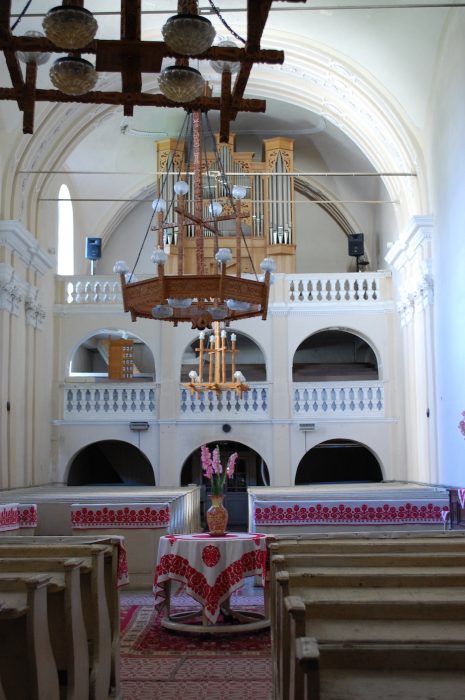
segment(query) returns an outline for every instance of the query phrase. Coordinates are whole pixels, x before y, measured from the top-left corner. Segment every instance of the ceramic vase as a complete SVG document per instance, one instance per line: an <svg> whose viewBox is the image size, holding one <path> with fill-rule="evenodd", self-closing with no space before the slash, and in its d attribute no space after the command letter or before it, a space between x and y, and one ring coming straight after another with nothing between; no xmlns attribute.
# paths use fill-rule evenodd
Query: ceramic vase
<svg viewBox="0 0 465 700"><path fill-rule="evenodd" d="M223 505L224 495L214 495L210 495L212 504L206 513L206 518L210 536L221 536L225 534L228 520L228 512Z"/></svg>

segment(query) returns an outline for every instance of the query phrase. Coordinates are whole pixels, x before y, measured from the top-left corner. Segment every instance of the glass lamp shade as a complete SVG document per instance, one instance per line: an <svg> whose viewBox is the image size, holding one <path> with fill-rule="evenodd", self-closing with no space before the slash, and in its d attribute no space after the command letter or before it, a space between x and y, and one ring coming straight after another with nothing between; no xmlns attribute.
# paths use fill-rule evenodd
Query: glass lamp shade
<svg viewBox="0 0 465 700"><path fill-rule="evenodd" d="M214 307L210 307L209 312L213 321L220 321L226 318L228 314L228 309L224 306L218 306Z"/></svg>
<svg viewBox="0 0 465 700"><path fill-rule="evenodd" d="M276 271L276 263L274 259L270 257L265 257L260 264L260 267L264 273L269 272L271 273Z"/></svg>
<svg viewBox="0 0 465 700"><path fill-rule="evenodd" d="M93 65L85 59L70 56L57 59L53 64L50 70L50 79L55 87L65 94L70 95L82 95L92 90L96 83L98 76Z"/></svg>
<svg viewBox="0 0 465 700"><path fill-rule="evenodd" d="M42 23L45 34L52 43L61 48L70 49L79 49L84 47L92 41L98 29L98 25L92 13L80 6L66 5L68 6L57 6L49 10Z"/></svg>
<svg viewBox="0 0 465 700"><path fill-rule="evenodd" d="M159 248L155 250L154 250L151 256L151 261L155 264L159 265L157 264L165 265L168 259L168 256L163 249Z"/></svg>
<svg viewBox="0 0 465 700"><path fill-rule="evenodd" d="M174 102L190 102L203 94L204 90L205 82L200 72L191 67L169 66L161 72L159 79L159 86L163 95Z"/></svg>
<svg viewBox="0 0 465 700"><path fill-rule="evenodd" d="M210 61L210 65L214 71L218 73L229 72L233 74L239 70L240 66L240 62L233 62L227 61L218 60L214 61ZM238 48L234 42L227 40L218 43L217 46L220 47L229 47Z"/></svg>
<svg viewBox="0 0 465 700"><path fill-rule="evenodd" d="M167 301L169 306L176 308L185 309L190 307L192 303L192 299L190 298L168 298Z"/></svg>
<svg viewBox="0 0 465 700"><path fill-rule="evenodd" d="M187 194L189 190L189 186L187 182L183 180L178 180L174 185L174 190L177 195L185 195Z"/></svg>
<svg viewBox="0 0 465 700"><path fill-rule="evenodd" d="M48 61L50 57L50 53L46 53L33 51L29 52L24 51L18 51L17 54L19 60L26 64L29 63L34 63L37 65L43 65ZM26 37L43 38L44 36L41 32L30 30L25 32L24 36Z"/></svg>
<svg viewBox="0 0 465 700"><path fill-rule="evenodd" d="M219 264L224 263L230 262L232 259L232 254L230 249L228 248L220 248L215 255L215 259Z"/></svg>
<svg viewBox="0 0 465 700"><path fill-rule="evenodd" d="M227 307L231 310L234 311L247 311L251 308L251 304L248 302L232 299L228 299L226 302Z"/></svg>
<svg viewBox="0 0 465 700"><path fill-rule="evenodd" d="M204 17L198 15L184 14L178 14L169 18L162 28L162 35L168 47L177 53L188 56L201 54L210 48L215 37L215 31L210 21Z"/></svg>
<svg viewBox="0 0 465 700"><path fill-rule="evenodd" d="M241 200L244 199L247 193L246 187L238 185L234 185L231 192L233 198L237 200Z"/></svg>
<svg viewBox="0 0 465 700"><path fill-rule="evenodd" d="M123 274L129 272L129 267L126 261L120 260L116 261L113 267L113 272L120 274L123 273Z"/></svg>
<svg viewBox="0 0 465 700"><path fill-rule="evenodd" d="M152 208L155 213L165 213L166 211L167 206L166 201L162 198L158 198L152 201Z"/></svg>
<svg viewBox="0 0 465 700"><path fill-rule="evenodd" d="M167 305L163 304L159 304L152 308L152 314L153 318L161 320L172 317L174 312L173 313L173 308Z"/></svg>
<svg viewBox="0 0 465 700"><path fill-rule="evenodd" d="M220 202L214 201L209 204L208 208L209 214L215 217L216 217L221 215L223 208Z"/></svg>

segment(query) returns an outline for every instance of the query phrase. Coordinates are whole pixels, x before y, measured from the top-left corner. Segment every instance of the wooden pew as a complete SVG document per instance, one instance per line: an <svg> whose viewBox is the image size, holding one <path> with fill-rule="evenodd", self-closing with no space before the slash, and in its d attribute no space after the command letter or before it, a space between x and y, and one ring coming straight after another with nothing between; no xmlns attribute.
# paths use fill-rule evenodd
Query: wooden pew
<svg viewBox="0 0 465 700"><path fill-rule="evenodd" d="M104 560L106 552L109 548L104 545L79 545L75 546L63 544L49 545L16 545L12 543L6 544L2 542L0 546L0 557L17 558L33 557L38 558L63 557L78 556L84 561L84 565L81 569L81 580L82 606L87 634L90 644L90 663L89 696L95 700L102 700L109 697L111 691L116 696L120 694L119 686L112 690L111 682L112 666L112 660L119 663L119 659L112 658L113 649L112 644L110 619L108 609L104 577ZM118 682L120 676L116 673Z"/></svg>
<svg viewBox="0 0 465 700"><path fill-rule="evenodd" d="M50 577L47 589L48 595L47 606L50 637L60 680L66 690L66 697L73 700L87 700L89 696L89 658L87 636L83 614L80 582L82 569L90 566L82 560L70 559L30 558L26 559L14 558L8 559L0 558L0 582L17 577L33 576L42 573Z"/></svg>
<svg viewBox="0 0 465 700"><path fill-rule="evenodd" d="M112 697L119 697L120 693L120 620L118 578L119 562L121 547L124 553L123 537L113 536L37 536L35 537L22 537L19 545L17 539L8 540L4 537L0 541L0 557L5 556L3 552L5 547L10 549L8 556L29 556L25 552L28 547L34 546L33 556L52 556L51 547L53 547L53 556L76 557L84 557L89 556L89 546L96 546L104 547L104 577L106 597L111 626L111 679Z"/></svg>
<svg viewBox="0 0 465 700"><path fill-rule="evenodd" d="M302 700L323 700L339 693L339 697L349 697L353 700L371 700L375 698L394 697L398 700L433 697L437 700L448 700L452 697L462 697L465 686L465 645L453 643L441 644L426 642L409 643L402 640L387 643L368 641L353 642L349 644L338 641L327 641L318 643L316 639L305 637L296 639L296 660L302 671L301 680L295 691L295 698ZM421 696L417 695L419 683Z"/></svg>
<svg viewBox="0 0 465 700"><path fill-rule="evenodd" d="M447 621L447 633L460 642L464 633L465 571L464 567L465 537L420 536L359 538L355 536L314 538L271 542L270 578L274 684L276 698L292 698L293 685L299 678L292 655L296 636L318 636L338 638L345 634L346 642L360 642L362 631L371 628L371 641L376 641L381 631L392 643L399 620L407 620L407 627L423 628L423 634L434 634L438 642L449 640L438 630L443 620ZM302 597L300 610L283 601L289 595L296 601L296 596ZM313 610L308 615L312 622L304 623L306 605ZM303 613L304 626L294 629ZM386 605L379 601L386 597Z"/></svg>
<svg viewBox="0 0 465 700"><path fill-rule="evenodd" d="M47 605L47 587L50 580L49 576L34 576L0 581L0 676L5 697L17 700L60 700L58 675L49 635Z"/></svg>

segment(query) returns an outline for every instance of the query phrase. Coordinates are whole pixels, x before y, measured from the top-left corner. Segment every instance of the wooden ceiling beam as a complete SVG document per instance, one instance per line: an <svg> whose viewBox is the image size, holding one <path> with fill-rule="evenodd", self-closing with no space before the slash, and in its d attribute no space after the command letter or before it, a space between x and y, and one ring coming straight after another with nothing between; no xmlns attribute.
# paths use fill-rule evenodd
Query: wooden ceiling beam
<svg viewBox="0 0 465 700"><path fill-rule="evenodd" d="M69 103L98 104L119 105L130 104L137 106L180 107L190 110L199 109L204 111L209 110L220 110L221 102L220 98L204 96L188 103L174 103L161 94L141 93L130 93L94 91L82 95L77 101L75 96L64 94L57 90L35 89L35 100L40 102ZM266 108L266 100L256 99L243 99L233 105L238 111L253 112L264 112ZM17 94L14 88L0 88L0 100L17 101Z"/></svg>
<svg viewBox="0 0 465 700"><path fill-rule="evenodd" d="M161 72L162 62L165 57L173 57L177 62L189 60L171 51L163 41L141 41L141 0L121 0L121 23L119 40L94 40L87 46L73 53L80 55L84 53L96 54L96 71L101 72L113 72L121 74L122 92L110 92L96 91L80 96L68 96L56 90L36 90L36 71L26 70L26 81L16 55L18 51L35 51L55 53L62 53L62 49L55 46L46 38L13 36L10 29L12 0L0 0L0 49L4 54L13 88L0 88L0 100L15 100L24 113L24 129L31 133L35 101L68 102L96 104L123 105L125 115L132 115L134 105L144 105L220 111L220 140L227 143L229 136L229 123L241 111L264 112L266 104L264 100L248 100L243 98L254 63L279 64L284 63L284 52L277 50L264 50L259 47L273 0L247 0L247 36L245 47L212 47L197 57L201 60L220 60L241 63L231 92L231 75L222 75L221 98L206 96L189 103L174 103L159 94L142 93L142 73L157 74ZM178 0L178 11L196 13L198 9L198 0ZM65 0L63 4L84 6L83 0ZM303 3L307 0L284 0L284 2Z"/></svg>
<svg viewBox="0 0 465 700"><path fill-rule="evenodd" d="M142 88L141 61L141 49L140 45L141 35L141 0L121 0L121 31L120 29L121 40L128 40L133 42L137 42L138 50L133 50L125 55L121 68L122 92L140 92ZM133 105L124 105L124 116L133 116Z"/></svg>

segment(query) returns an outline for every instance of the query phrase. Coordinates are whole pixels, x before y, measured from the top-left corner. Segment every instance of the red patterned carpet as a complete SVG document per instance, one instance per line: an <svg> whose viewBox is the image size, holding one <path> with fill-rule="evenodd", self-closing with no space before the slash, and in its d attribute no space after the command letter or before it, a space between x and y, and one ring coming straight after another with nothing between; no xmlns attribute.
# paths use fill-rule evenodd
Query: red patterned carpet
<svg viewBox="0 0 465 700"><path fill-rule="evenodd" d="M185 635L164 629L160 624L162 615L153 609L153 596L128 592L121 594L121 667L122 689L125 700L200 700L204 698L215 700L267 700L271 697L271 657L270 636L268 630L247 634L203 636ZM233 595L232 603L235 608L258 611L263 610L263 594L261 589L245 587ZM173 607L182 610L196 605L189 596L181 593L172 598Z"/></svg>

